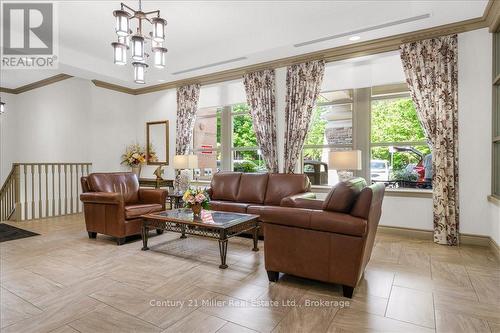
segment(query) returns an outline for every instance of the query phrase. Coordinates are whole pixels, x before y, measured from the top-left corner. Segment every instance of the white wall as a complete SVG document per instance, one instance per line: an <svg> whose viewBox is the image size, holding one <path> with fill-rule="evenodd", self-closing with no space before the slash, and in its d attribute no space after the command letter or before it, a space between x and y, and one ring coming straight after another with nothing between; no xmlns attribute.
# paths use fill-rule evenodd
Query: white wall
<svg viewBox="0 0 500 333"><path fill-rule="evenodd" d="M89 146L84 138L88 137L89 100L90 82L86 80L72 78L54 84L27 92L19 95L2 95L2 101L5 97L7 105L7 111L2 116L2 144L2 169L2 183L10 170L12 162L89 162Z"/></svg>
<svg viewBox="0 0 500 333"><path fill-rule="evenodd" d="M459 84L459 165L460 210L461 220L460 229L462 233L471 233L485 235L490 235L493 224L490 212L490 204L487 200L487 196L491 193L491 152L492 90L491 86L492 78L492 35L488 33L487 29L482 29L460 34L458 42L459 54L458 62L459 70L458 80Z"/></svg>

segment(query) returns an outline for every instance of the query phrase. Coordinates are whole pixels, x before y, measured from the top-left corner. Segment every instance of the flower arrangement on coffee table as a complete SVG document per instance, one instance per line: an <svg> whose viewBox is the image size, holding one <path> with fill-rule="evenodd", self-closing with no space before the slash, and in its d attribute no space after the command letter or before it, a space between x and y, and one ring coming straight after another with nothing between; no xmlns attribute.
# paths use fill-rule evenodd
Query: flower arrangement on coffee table
<svg viewBox="0 0 500 333"><path fill-rule="evenodd" d="M197 216L201 214L201 209L210 209L210 199L207 192L204 190L199 188L195 189L194 188L190 188L186 190L183 196L184 206L192 209L193 213Z"/></svg>

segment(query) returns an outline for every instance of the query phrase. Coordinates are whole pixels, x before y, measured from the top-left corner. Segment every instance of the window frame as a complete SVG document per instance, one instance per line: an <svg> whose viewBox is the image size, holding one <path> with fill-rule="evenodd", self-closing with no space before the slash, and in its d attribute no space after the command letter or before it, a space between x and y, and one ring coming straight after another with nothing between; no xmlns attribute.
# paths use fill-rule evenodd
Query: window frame
<svg viewBox="0 0 500 333"><path fill-rule="evenodd" d="M298 160L299 164L298 167L299 173L304 173L304 150L309 149L342 149L349 148L354 149L356 140L355 139L356 132L355 125L354 95L355 89L342 89L345 90L349 90L351 98L349 99L342 99L337 101L331 102L324 102L316 103L315 108L325 106L342 105L351 104L352 120L352 144L326 144L320 145L304 144L302 149ZM320 187L331 187L331 185L313 185ZM320 93L327 93L333 91L321 91Z"/></svg>
<svg viewBox="0 0 500 333"><path fill-rule="evenodd" d="M498 105L500 102L500 94L498 90L500 86L500 32L497 31L492 34L492 79L493 77L492 86L492 136L491 147L492 151L491 156L492 156L491 169L491 197L500 205L500 156L498 156L499 152L497 149L500 145L500 106Z"/></svg>

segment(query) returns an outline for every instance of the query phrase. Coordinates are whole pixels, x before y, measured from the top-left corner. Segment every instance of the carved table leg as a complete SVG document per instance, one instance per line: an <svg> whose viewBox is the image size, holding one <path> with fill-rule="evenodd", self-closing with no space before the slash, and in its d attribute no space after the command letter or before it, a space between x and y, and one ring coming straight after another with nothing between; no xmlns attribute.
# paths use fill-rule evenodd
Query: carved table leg
<svg viewBox="0 0 500 333"><path fill-rule="evenodd" d="M144 223L143 226L141 230L141 233L143 244L142 250L144 251L149 250L148 245L148 239L149 229Z"/></svg>

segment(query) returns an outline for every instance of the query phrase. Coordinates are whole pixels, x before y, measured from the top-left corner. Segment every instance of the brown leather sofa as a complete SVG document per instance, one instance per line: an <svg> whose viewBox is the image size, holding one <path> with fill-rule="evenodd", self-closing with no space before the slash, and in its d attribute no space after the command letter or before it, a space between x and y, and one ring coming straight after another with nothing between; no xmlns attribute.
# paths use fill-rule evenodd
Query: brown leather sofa
<svg viewBox="0 0 500 333"><path fill-rule="evenodd" d="M165 210L165 205L167 194L167 190L149 189L145 189L139 188L138 178L135 174L128 172L122 172L120 173L93 173L85 177L81 177L82 193L79 197L83 203L84 215L89 238L96 238L97 233L103 234L116 237L118 245L122 245L125 241L125 237L141 233L142 222L141 215L153 212ZM158 234L163 231L157 230Z"/></svg>
<svg viewBox="0 0 500 333"><path fill-rule="evenodd" d="M286 202L286 207L262 207L259 212L264 230L265 254L265 266L270 281L278 281L279 272L326 282L342 284L344 296L351 298L355 287L362 276L370 257L381 212L381 207L385 189L383 184L378 184L367 187L364 178L356 178L340 183L333 188L324 201L294 198Z"/></svg>
<svg viewBox="0 0 500 333"><path fill-rule="evenodd" d="M315 198L315 194L310 191L310 182L307 176L303 174L251 173L231 172L219 172L213 176L208 193L211 199L210 205L212 210L253 214L260 215L260 208L268 206L279 207L293 201L294 199Z"/></svg>

